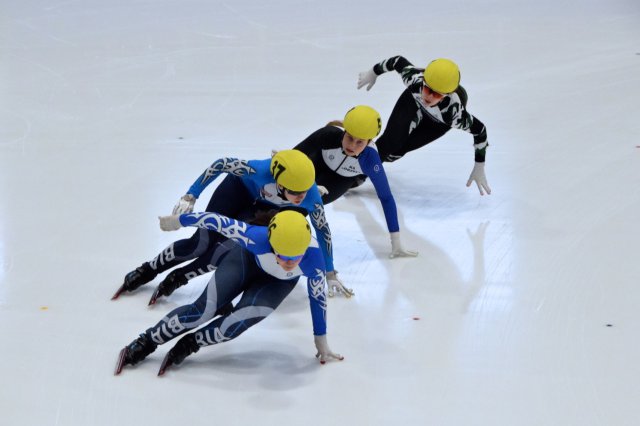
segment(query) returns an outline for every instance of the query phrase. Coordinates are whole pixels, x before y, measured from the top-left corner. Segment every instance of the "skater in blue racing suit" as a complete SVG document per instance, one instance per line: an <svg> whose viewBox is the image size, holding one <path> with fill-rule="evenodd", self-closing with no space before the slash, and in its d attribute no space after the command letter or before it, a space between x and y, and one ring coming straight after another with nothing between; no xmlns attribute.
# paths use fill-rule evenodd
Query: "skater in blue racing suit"
<svg viewBox="0 0 640 426"><path fill-rule="evenodd" d="M137 364L161 345L191 330L197 330L183 336L167 354L158 373L162 375L167 367L181 363L185 357L197 351L202 347L222 343L233 339L271 314L292 290L301 275L306 276L313 327L314 340L319 360L323 364L330 359L344 359L340 355L332 352L328 345L326 337L326 289L324 256L311 232L308 222L302 214L294 211L281 211L274 216L267 227L250 225L216 213L193 213L160 217L160 225L163 230L176 230L183 226L192 226L217 232L238 244L225 254L203 293L194 303L176 308L164 317L154 326L148 329L121 351L116 370L118 375L123 366ZM239 302L229 310L223 310L237 295L241 295Z"/></svg>
<svg viewBox="0 0 640 426"><path fill-rule="evenodd" d="M330 279L342 285L334 270L331 234L325 215L323 204L315 182L315 170L312 162L303 154L296 150L286 150L279 153L270 159L249 161L230 158L223 158L215 161L194 183L180 200L174 209L174 213L192 212L196 200L207 186L222 174L228 174L214 192L208 205L206 211L216 212L237 219L247 221L255 215L257 211L272 209L294 209L308 215L315 230ZM189 260L197 259L186 266L172 271L160 284L156 296L169 295L178 287L187 283L189 279L213 269L212 256L218 243L226 237L201 228L189 238L174 242L158 254L153 260L146 262L125 276L124 282L113 297L115 299L123 292L129 292L154 279L156 275Z"/></svg>

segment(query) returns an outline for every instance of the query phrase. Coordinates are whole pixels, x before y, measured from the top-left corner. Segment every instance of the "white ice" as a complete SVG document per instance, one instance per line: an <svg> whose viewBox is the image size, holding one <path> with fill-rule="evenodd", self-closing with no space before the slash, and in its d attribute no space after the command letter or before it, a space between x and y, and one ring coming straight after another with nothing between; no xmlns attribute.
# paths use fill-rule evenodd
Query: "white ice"
<svg viewBox="0 0 640 426"><path fill-rule="evenodd" d="M638 425L640 393L640 138L640 4L635 0L536 1L512 0L443 2L389 1L326 1L4 0L0 20L0 423L4 425L290 425ZM369 182L326 208L334 237L336 267L357 297L328 301L329 344L346 359L322 366L316 361L305 285L301 284L274 314L234 341L202 350L160 379L155 374L168 345L162 346L145 361L117 377L112 374L118 350L176 306L193 301L209 279L203 276L150 310L145 305L160 277L134 294L110 301L124 274L191 230L163 234L158 228L156 216L167 213L205 167L218 157L266 158L272 148L288 148L356 104L370 104L387 117L404 86L395 72L383 75L370 92L356 90L357 73L398 53L420 66L443 55L458 61L470 100L468 109L488 126L489 142L486 171L493 193L485 197L464 185L473 165L472 136L455 129L438 141L386 167L400 212L406 247L421 251L417 259L388 260L389 243L380 206ZM209 188L197 205L203 208L211 192Z"/></svg>

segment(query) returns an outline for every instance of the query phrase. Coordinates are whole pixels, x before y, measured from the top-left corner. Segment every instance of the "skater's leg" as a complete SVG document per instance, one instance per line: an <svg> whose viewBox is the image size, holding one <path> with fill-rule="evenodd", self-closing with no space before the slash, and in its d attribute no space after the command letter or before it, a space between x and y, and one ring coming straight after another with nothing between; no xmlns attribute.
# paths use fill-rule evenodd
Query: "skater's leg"
<svg viewBox="0 0 640 426"><path fill-rule="evenodd" d="M228 174L214 192L205 211L219 213L231 218L243 220L251 214L253 199L239 177ZM217 232L200 229L200 244L193 251L193 255L188 258L183 257L179 264L187 260L195 259L194 261L176 270L175 276L187 281L198 276L212 271L215 266L215 262L222 253L215 254L219 246L228 239ZM179 263L173 263L173 267Z"/></svg>
<svg viewBox="0 0 640 426"><path fill-rule="evenodd" d="M253 277L251 273L247 273L245 266L251 259L251 254L237 245L220 263L219 269L212 277L209 283L199 298L193 303L176 308L164 317L154 326L148 329L121 351L116 374L120 372L123 365L133 365L141 361L159 345L164 343L187 331L200 326L215 317L219 310L227 314L225 307L239 294L246 288L247 284Z"/></svg>
<svg viewBox="0 0 640 426"><path fill-rule="evenodd" d="M410 92L407 88L398 99L386 123L384 133L374 142L377 148L382 161L391 161L392 156L400 156L404 155L404 145L409 135L412 126L412 122L414 122L419 111L419 108Z"/></svg>
<svg viewBox="0 0 640 426"><path fill-rule="evenodd" d="M199 229L189 238L177 241L171 244L163 250L152 260L143 264L126 275L123 283L112 299L116 299L124 291L132 291L153 280L157 275L185 262L196 258L210 250L212 254L217 244L227 239L216 232ZM206 211L221 213L229 217L236 218L240 212L250 209L253 202L251 195L239 177L231 175L227 175L215 190L207 206ZM189 272L196 272L203 264L199 262L182 272L186 275ZM200 275L197 273L190 276Z"/></svg>
<svg viewBox="0 0 640 426"><path fill-rule="evenodd" d="M168 270L182 263L196 258L203 254L213 246L217 241L216 235L205 229L197 229L191 237L187 239L178 240L171 244L155 257L149 264L152 270L157 274Z"/></svg>
<svg viewBox="0 0 640 426"><path fill-rule="evenodd" d="M236 246L236 243L230 240L226 240L221 242L217 242L214 248L209 250L184 267L177 268L170 272L158 286L151 299L149 305L154 304L159 297L171 295L177 288L187 284L189 280L198 276L214 271L227 253Z"/></svg>
<svg viewBox="0 0 640 426"><path fill-rule="evenodd" d="M233 241L228 240L219 234L211 232L207 251L190 263L182 267L173 270L158 286L151 298L149 305L153 305L159 297L171 295L175 289L187 284L189 280L201 275L214 271L221 260L235 244ZM270 219L278 212L268 206L264 206L257 204L253 204L250 208L246 208L236 212L238 219L253 224L263 226L267 226Z"/></svg>
<svg viewBox="0 0 640 426"><path fill-rule="evenodd" d="M235 338L254 325L261 321L274 311L292 290L296 284L297 280L280 280L261 271L262 276L254 279L244 291L240 300L236 306L231 312L220 316L210 323L194 332L184 336L176 344L167 354L162 364L158 374L162 375L169 366L179 364L190 354L198 351L200 347L221 343ZM253 269L258 267L252 265Z"/></svg>
<svg viewBox="0 0 640 426"><path fill-rule="evenodd" d="M141 286L151 281L160 273L188 260L193 259L204 253L211 244L209 231L202 229L198 229L190 238L177 241L171 244L160 253L152 260L143 264L125 275L123 283L111 299L117 299L121 293L134 291Z"/></svg>
<svg viewBox="0 0 640 426"><path fill-rule="evenodd" d="M243 293L241 298L231 312L226 315L220 317L193 333L199 346L206 346L224 342L235 338L251 327L264 319L274 311L294 288L298 280L281 280L262 272L262 277L250 283Z"/></svg>
<svg viewBox="0 0 640 426"><path fill-rule="evenodd" d="M252 264L249 252L236 245L221 261L217 271L213 274L207 286L201 295L194 303L182 306L173 310L154 326L148 329L146 333L156 344L162 344L189 330L199 327L213 318L218 310L233 300L246 286L251 275L246 273L245 263Z"/></svg>

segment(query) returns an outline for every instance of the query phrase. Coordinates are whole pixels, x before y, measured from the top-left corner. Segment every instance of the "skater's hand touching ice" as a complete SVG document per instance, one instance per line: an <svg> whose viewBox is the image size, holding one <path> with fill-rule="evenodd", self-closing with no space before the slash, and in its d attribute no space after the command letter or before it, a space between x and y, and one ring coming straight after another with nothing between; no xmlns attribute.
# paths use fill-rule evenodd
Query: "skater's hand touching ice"
<svg viewBox="0 0 640 426"><path fill-rule="evenodd" d="M484 195L485 190L487 194L491 194L491 190L488 184L485 173L484 168L484 163L480 162L475 162L474 166L471 173L466 185L468 188L474 182L476 182L480 195Z"/></svg>
<svg viewBox="0 0 640 426"><path fill-rule="evenodd" d="M417 251L409 250L404 249L401 242L400 237L400 231L396 232L391 232L390 235L392 250L388 257L392 259L400 257L415 257L419 254Z"/></svg>
<svg viewBox="0 0 640 426"><path fill-rule="evenodd" d="M344 358L342 355L332 352L328 345L326 335L319 336L314 336L314 341L317 351L316 358L318 358L321 364L325 364L329 359L334 359L342 361Z"/></svg>
<svg viewBox="0 0 640 426"><path fill-rule="evenodd" d="M337 276L337 271L326 272L326 276L328 288L328 293L329 297L334 297L336 293L343 294L347 298L354 296L353 289L346 288L341 280Z"/></svg>

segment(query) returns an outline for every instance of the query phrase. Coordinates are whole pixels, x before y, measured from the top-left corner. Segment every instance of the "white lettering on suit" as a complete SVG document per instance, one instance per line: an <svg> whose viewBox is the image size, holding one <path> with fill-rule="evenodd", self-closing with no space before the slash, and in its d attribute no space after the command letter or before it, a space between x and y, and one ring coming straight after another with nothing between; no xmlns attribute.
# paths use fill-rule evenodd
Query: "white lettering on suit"
<svg viewBox="0 0 640 426"><path fill-rule="evenodd" d="M162 344L166 342L163 338L163 335L169 337L169 340L182 332L185 328L181 323L177 314L173 316L165 318L163 323L156 331L151 333L151 337L154 342L158 344Z"/></svg>
<svg viewBox="0 0 640 426"><path fill-rule="evenodd" d="M348 156L342 152L342 148L334 148L330 149L322 150L323 159L328 167L339 175L345 177L350 177L360 175L364 173L360 166L358 158Z"/></svg>

